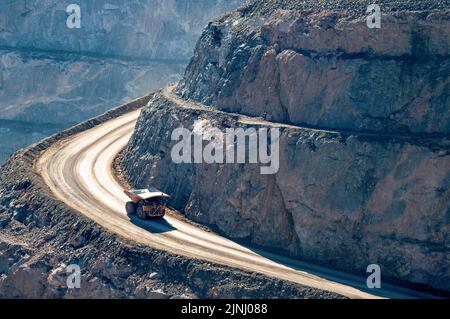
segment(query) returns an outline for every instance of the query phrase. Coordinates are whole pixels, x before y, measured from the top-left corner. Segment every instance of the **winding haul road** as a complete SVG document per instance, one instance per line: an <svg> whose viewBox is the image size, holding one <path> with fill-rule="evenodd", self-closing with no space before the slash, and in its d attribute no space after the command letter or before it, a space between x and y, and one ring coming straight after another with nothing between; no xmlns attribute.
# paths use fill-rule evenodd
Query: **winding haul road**
<svg viewBox="0 0 450 319"><path fill-rule="evenodd" d="M369 298L388 297L392 298L427 297L427 295L414 291L384 284L382 289L368 290L364 278L343 273L269 253L247 248L232 241L201 229L172 217L166 216L164 221L140 221L134 218L130 219L123 208L127 199L112 170L112 164L115 157L126 145L131 136L141 110L137 110L114 119L61 141L50 148L39 158L36 167L41 176L57 198L109 230L136 242L174 253L263 274L308 286L337 293L352 298ZM166 97L184 107L196 107L178 99L169 88L164 91Z"/></svg>

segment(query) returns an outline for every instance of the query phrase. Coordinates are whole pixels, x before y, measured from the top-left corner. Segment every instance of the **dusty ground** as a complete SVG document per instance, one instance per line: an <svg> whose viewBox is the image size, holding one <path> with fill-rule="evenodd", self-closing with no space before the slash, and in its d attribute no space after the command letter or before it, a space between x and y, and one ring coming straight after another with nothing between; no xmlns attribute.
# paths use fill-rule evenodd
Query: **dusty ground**
<svg viewBox="0 0 450 319"><path fill-rule="evenodd" d="M52 194L34 169L35 161L43 151L67 137L146 104L149 96L109 112L102 116L84 123L54 136L16 154L1 167L0 178L0 297L5 298L206 298L242 298L246 297L261 298L336 298L338 295L274 279L261 275L216 265L212 263L179 256L129 241L106 230L54 198ZM80 265L82 272L82 284L80 290L68 290L65 286L65 265L74 263Z"/></svg>

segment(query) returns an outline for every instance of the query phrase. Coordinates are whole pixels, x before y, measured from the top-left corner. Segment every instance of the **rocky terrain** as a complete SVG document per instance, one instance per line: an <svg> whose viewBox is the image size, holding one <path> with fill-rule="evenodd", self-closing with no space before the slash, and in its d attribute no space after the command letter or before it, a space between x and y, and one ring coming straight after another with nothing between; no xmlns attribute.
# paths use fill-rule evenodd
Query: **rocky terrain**
<svg viewBox="0 0 450 319"><path fill-rule="evenodd" d="M317 1L252 0L239 9L209 24L203 34L184 77L175 91L165 90L147 96L62 132L17 153L0 167L0 298L206 298L211 297L246 298L340 298L334 294L137 245L107 231L55 199L34 168L35 161L44 150L62 139L145 105L133 136L121 158L121 164L130 183L137 187L155 186L172 195L172 206L181 210L191 219L209 226L220 233L249 244L334 268L365 275L367 265L375 263L382 267L382 281L392 281L417 287L450 291L450 141L448 129L448 30L449 3L445 1L381 1L386 29L367 31L365 24L365 9L368 1L321 0ZM259 165L208 164L174 164L170 158L172 130L181 126L190 129L197 128L200 120L202 135L209 136L213 128L280 127L280 169L276 175L261 175ZM81 289L67 290L65 267L77 263L83 272Z"/></svg>
<svg viewBox="0 0 450 319"><path fill-rule="evenodd" d="M54 53L30 51L4 50L0 52L0 162L2 162L18 149L40 140L50 135L103 112L110 108L145 94L151 90L178 79L184 67L184 63L128 60L85 56L67 53Z"/></svg>
<svg viewBox="0 0 450 319"><path fill-rule="evenodd" d="M143 245L137 245L109 232L57 200L34 169L35 159L49 147L60 140L145 105L151 99L149 95L57 134L31 147L19 152L2 165L0 171L0 298L151 298L158 299L181 298L341 298L339 295L281 281L263 276L184 257L153 249ZM68 289L66 267L72 264L80 265L82 275L80 289Z"/></svg>
<svg viewBox="0 0 450 319"><path fill-rule="evenodd" d="M76 1L81 6L81 29L67 29L66 24L66 7L73 2L55 1L21 0L17 1L1 1L0 9L0 163L17 150L65 128L102 113L108 109L143 95L152 90L179 79L198 38L207 21L240 4L241 0L225 1L172 0L162 1L125 0Z"/></svg>
<svg viewBox="0 0 450 319"><path fill-rule="evenodd" d="M450 164L449 59L450 1L379 1L383 12L382 29L368 29L365 20L368 1L249 1L245 6L209 24L202 36L186 72L176 91L185 101L177 102L162 93L155 96L142 113L122 161L131 183L136 187L155 186L172 195L173 205L192 219L212 226L225 235L306 260L365 275L367 265L375 263L381 266L383 279L450 291ZM250 127L229 111L259 118L267 113L267 120L281 124L280 151L280 171L274 175L262 176L257 165L174 164L170 158L172 130L180 126L191 129L201 120L206 134L213 128ZM192 101L202 103L208 107L201 110L186 108ZM274 124L255 121L257 127L269 127ZM315 130L310 127L322 127L328 130Z"/></svg>
<svg viewBox="0 0 450 319"><path fill-rule="evenodd" d="M450 133L450 115L448 111L450 84L450 17L448 1L379 1L383 14L381 29L370 29L365 25L367 1L272 1L266 2L252 1L248 6L211 23L203 34L183 80L177 91L185 98L216 106L224 110L259 116L265 112L274 121L330 128L387 132Z"/></svg>
<svg viewBox="0 0 450 319"><path fill-rule="evenodd" d="M1 119L43 124L51 124L71 126L102 113L109 109L112 105L116 106L143 95L165 83L169 83L178 79L180 74L184 67L183 63L168 63L152 61L129 61L117 59L104 59L97 57L82 56L74 54L53 54L31 51L0 51L0 70L1 77L0 100L2 104L0 115Z"/></svg>
<svg viewBox="0 0 450 319"><path fill-rule="evenodd" d="M188 60L191 56L193 48L202 30L209 20L239 6L242 0L167 0L163 1L155 0L99 0L95 1L85 0L70 1L10 0L0 2L0 46L4 46L16 48L31 48L35 49L110 56L116 56L163 60ZM66 12L67 5L74 3L79 5L81 12L81 29L68 29L65 24L68 16Z"/></svg>

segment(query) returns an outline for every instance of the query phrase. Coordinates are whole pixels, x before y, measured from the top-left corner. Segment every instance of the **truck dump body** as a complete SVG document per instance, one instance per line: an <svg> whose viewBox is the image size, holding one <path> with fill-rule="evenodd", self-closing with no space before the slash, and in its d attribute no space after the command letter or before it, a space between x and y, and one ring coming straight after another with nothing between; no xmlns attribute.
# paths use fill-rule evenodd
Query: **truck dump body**
<svg viewBox="0 0 450 319"><path fill-rule="evenodd" d="M149 189L129 190L124 190L124 192L132 201L126 203L126 210L128 215L136 214L139 218L143 219L150 218L160 218L164 217L167 207L167 201L170 196L160 191L155 188Z"/></svg>
<svg viewBox="0 0 450 319"><path fill-rule="evenodd" d="M170 198L170 196L154 188L153 189L133 190L129 191L125 190L125 193L133 202L138 203L142 200L148 200L160 198Z"/></svg>

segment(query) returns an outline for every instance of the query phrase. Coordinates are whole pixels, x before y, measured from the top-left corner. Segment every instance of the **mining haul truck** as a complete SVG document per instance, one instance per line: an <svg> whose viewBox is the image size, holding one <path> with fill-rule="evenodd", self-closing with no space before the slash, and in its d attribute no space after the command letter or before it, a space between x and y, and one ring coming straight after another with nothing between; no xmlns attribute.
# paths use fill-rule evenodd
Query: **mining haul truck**
<svg viewBox="0 0 450 319"><path fill-rule="evenodd" d="M124 193L132 200L126 203L126 211L128 215L134 215L136 214L138 218L143 219L152 218L150 219L163 218L166 212L167 206L167 201L170 197L170 196L156 189L152 188L153 189L129 190L131 191L125 190Z"/></svg>

